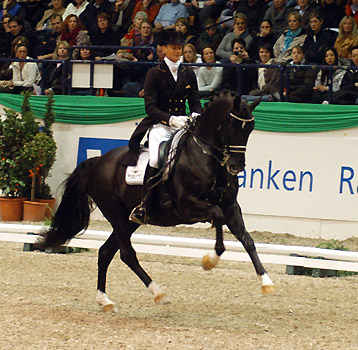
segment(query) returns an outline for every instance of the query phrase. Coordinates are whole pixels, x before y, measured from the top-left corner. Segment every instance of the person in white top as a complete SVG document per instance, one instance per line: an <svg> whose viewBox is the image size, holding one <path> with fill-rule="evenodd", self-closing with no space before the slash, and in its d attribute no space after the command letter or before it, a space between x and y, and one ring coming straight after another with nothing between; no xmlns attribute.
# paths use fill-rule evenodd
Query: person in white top
<svg viewBox="0 0 358 350"><path fill-rule="evenodd" d="M214 90L220 86L223 80L223 67L216 67L206 66L204 67L200 67L198 74L198 84L199 92L201 97L209 96ZM202 55L202 59L204 63L221 63L219 62L215 62L215 54L213 50L210 46L203 47Z"/></svg>
<svg viewBox="0 0 358 350"><path fill-rule="evenodd" d="M11 64L13 73L12 82L13 86L6 91L1 89L1 92L16 93L20 93L20 92L33 89L33 85L38 83L40 81L41 77L37 64L34 62L14 62ZM19 59L31 59L31 57L27 57L28 49L26 44L20 42L15 48L15 57Z"/></svg>
<svg viewBox="0 0 358 350"><path fill-rule="evenodd" d="M79 17L85 10L87 6L90 3L86 0L75 0L67 6L65 12L64 12L62 17L64 21L66 19L68 15L73 14Z"/></svg>

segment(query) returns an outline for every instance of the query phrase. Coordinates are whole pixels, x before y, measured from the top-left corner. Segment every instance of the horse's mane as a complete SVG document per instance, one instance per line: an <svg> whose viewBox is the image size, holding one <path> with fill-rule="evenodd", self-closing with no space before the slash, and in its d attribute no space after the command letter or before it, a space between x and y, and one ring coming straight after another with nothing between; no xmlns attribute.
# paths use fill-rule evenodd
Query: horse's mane
<svg viewBox="0 0 358 350"><path fill-rule="evenodd" d="M202 114L206 121L212 123L217 124L221 124L224 118L226 118L229 110L231 109L233 102L236 96L239 96L235 92L224 90L217 92L209 98L209 102L204 105L205 107Z"/></svg>

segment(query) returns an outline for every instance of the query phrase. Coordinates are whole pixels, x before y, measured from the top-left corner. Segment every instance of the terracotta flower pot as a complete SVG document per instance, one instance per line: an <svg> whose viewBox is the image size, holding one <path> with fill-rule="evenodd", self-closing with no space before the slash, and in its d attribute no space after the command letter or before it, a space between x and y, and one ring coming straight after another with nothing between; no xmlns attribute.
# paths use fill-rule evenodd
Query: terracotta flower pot
<svg viewBox="0 0 358 350"><path fill-rule="evenodd" d="M48 219L52 219L53 216L55 211L55 205L56 199L52 198L53 199L36 199L36 201L41 203L45 203L48 205L45 213L45 217Z"/></svg>
<svg viewBox="0 0 358 350"><path fill-rule="evenodd" d="M26 221L36 222L43 221L45 218L45 213L47 208L47 204L34 201L24 201L23 204L24 211L23 214L23 220Z"/></svg>
<svg viewBox="0 0 358 350"><path fill-rule="evenodd" d="M3 221L21 221L23 217L23 201L27 199L25 198L16 198L0 197L0 220Z"/></svg>

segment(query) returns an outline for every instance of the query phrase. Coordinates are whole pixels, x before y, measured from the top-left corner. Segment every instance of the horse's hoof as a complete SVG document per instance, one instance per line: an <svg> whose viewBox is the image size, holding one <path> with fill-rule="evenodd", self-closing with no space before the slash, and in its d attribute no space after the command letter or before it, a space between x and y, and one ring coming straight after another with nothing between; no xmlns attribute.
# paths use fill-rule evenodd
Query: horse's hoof
<svg viewBox="0 0 358 350"><path fill-rule="evenodd" d="M202 260L202 265L203 269L207 271L212 269L213 268L218 264L220 257L215 253L212 252L205 255Z"/></svg>
<svg viewBox="0 0 358 350"><path fill-rule="evenodd" d="M273 284L269 285L262 286L262 294L265 295L269 295L274 293L275 292L275 288Z"/></svg>
<svg viewBox="0 0 358 350"><path fill-rule="evenodd" d="M170 299L167 297L165 293L161 293L163 294L159 294L155 296L154 300L157 305L165 305L171 303Z"/></svg>
<svg viewBox="0 0 358 350"><path fill-rule="evenodd" d="M103 305L103 311L107 313L114 313L115 311L115 305L113 304L106 304L108 305Z"/></svg>

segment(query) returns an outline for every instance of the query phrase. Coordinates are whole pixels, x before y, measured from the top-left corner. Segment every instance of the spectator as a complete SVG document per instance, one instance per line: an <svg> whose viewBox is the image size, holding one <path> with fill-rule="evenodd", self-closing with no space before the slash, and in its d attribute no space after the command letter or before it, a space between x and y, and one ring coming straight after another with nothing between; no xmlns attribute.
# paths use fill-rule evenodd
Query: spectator
<svg viewBox="0 0 358 350"><path fill-rule="evenodd" d="M52 6L53 7L45 11L43 16L41 20L37 23L36 28L37 31L48 29L52 29L51 21L51 17L56 14L62 17L63 13L65 12L65 8L63 6L63 0L52 0L51 2Z"/></svg>
<svg viewBox="0 0 358 350"><path fill-rule="evenodd" d="M10 30L8 26L9 21L12 16L13 15L7 14L5 16L4 14L2 21L1 20L2 26L1 30L0 28L0 33L6 33L10 32Z"/></svg>
<svg viewBox="0 0 358 350"><path fill-rule="evenodd" d="M110 21L114 20L115 19L114 4L108 0L92 0L87 6L81 17L80 16L83 26L88 30L95 30L97 27L97 16L102 13L107 13L110 17Z"/></svg>
<svg viewBox="0 0 358 350"><path fill-rule="evenodd" d="M221 30L225 33L229 30L233 30L233 26L234 24L233 20L233 16L236 11L238 4L239 6L240 0L230 0L228 1L227 1L224 9L221 13L218 22L222 22L225 21L225 22L221 24Z"/></svg>
<svg viewBox="0 0 358 350"><path fill-rule="evenodd" d="M178 18L175 23L175 31L183 33L182 34L182 38L184 43L190 43L194 45L195 45L197 38L192 34L189 22L186 18Z"/></svg>
<svg viewBox="0 0 358 350"><path fill-rule="evenodd" d="M287 2L287 0L273 0L273 4L268 8L264 16L264 19L268 19L272 22L273 32L278 36L284 33L285 30L287 25L287 17L290 12L293 12L293 9L286 6Z"/></svg>
<svg viewBox="0 0 358 350"><path fill-rule="evenodd" d="M267 43L271 45L271 47L273 47L277 39L276 35L273 32L272 22L268 19L265 19L261 22L260 27L260 31L257 35L253 36L254 40L251 48L252 58L257 59L255 60L259 59L259 48L263 45L261 44Z"/></svg>
<svg viewBox="0 0 358 350"><path fill-rule="evenodd" d="M295 9L302 17L302 27L306 30L310 29L309 28L309 17L311 13L312 12L316 10L317 10L317 6L315 2L312 0L297 0L297 5Z"/></svg>
<svg viewBox="0 0 358 350"><path fill-rule="evenodd" d="M87 0L74 0L67 6L65 11L63 14L63 21L65 21L68 16L71 15L75 15L80 19L82 20L82 16L80 15L83 15L85 10L89 3Z"/></svg>
<svg viewBox="0 0 358 350"><path fill-rule="evenodd" d="M60 63L51 63L46 65L46 69L44 87L45 87L44 94L49 95L53 91L55 95L66 94L66 90L68 82L68 66L67 62L62 62ZM57 45L52 58L55 60L69 61L69 53L70 45L65 41L60 41ZM64 85L62 79L63 73L63 69L65 69L65 80ZM62 91L64 87L65 91Z"/></svg>
<svg viewBox="0 0 358 350"><path fill-rule="evenodd" d="M53 29L44 31L45 34L41 46L38 46L36 50L38 60L39 59L47 59L52 57L58 43L60 39L62 32L62 24L63 26L62 17L60 14L55 14L51 16L50 21L51 25L49 26Z"/></svg>
<svg viewBox="0 0 358 350"><path fill-rule="evenodd" d="M124 46L131 46L133 41L135 37L140 35L140 30L141 24L144 19L148 19L146 13L141 11L135 15L133 23L129 28L127 33L124 36L121 41L121 45Z"/></svg>
<svg viewBox="0 0 358 350"><path fill-rule="evenodd" d="M119 33L114 31L112 27L111 20L111 15L104 13L100 13L97 17L96 23L97 23L96 29L90 32L90 37L92 45L111 46L120 45L120 37ZM95 59L99 59L105 56L109 56L117 50L114 49L95 49Z"/></svg>
<svg viewBox="0 0 358 350"><path fill-rule="evenodd" d="M129 77L131 81L124 84L123 87L124 95L127 97L138 97L140 92L144 87L144 82L147 71L151 66L145 65L135 65L130 68L130 73ZM153 28L151 23L148 19L144 19L141 23L140 28L140 35L135 37L132 46L153 46L153 34L152 32ZM150 48L146 49L132 49L132 60L146 62L154 60L154 54L153 49Z"/></svg>
<svg viewBox="0 0 358 350"><path fill-rule="evenodd" d="M12 70L13 74L12 79L13 88L1 88L0 92L17 93L28 90L33 89L33 85L39 83L41 76L37 64L34 62L12 62ZM18 43L15 48L15 57L18 59L32 59L28 55L27 45L23 43Z"/></svg>
<svg viewBox="0 0 358 350"><path fill-rule="evenodd" d="M257 71L256 67L251 68L245 67L238 69L234 67L225 67L223 74L224 87L237 92L241 95L248 95L251 90L255 88L257 80ZM232 50L229 59L223 60L222 59L222 63L230 63L235 64L238 68L241 64L245 64L256 63L250 57L245 47L245 41L241 38L234 38L231 44Z"/></svg>
<svg viewBox="0 0 358 350"><path fill-rule="evenodd" d="M329 86L332 81L332 85L333 99L335 94L339 89L346 70L339 68L335 69L331 72L327 69L322 69L318 72L313 90L312 102L316 103L329 104ZM333 47L325 49L324 58L322 65L335 66L341 66L342 62L339 60L337 50ZM330 78L332 75L332 79Z"/></svg>
<svg viewBox="0 0 358 350"><path fill-rule="evenodd" d="M222 82L223 78L223 68L221 67L202 66L199 70L197 78L198 82L198 86L199 92L201 97L207 97L211 95L215 89L219 87ZM202 52L202 59L204 63L221 63L215 61L215 53L211 47L205 47Z"/></svg>
<svg viewBox="0 0 358 350"><path fill-rule="evenodd" d="M9 19L8 25L9 31L9 32L5 34L7 42L6 55L7 56L9 56L11 47L11 42L18 36L23 36L27 38L29 42L29 44L27 47L28 53L32 52L32 50L34 47L37 40L37 38L35 32L30 29L25 27L24 22L22 18L18 16L14 16Z"/></svg>
<svg viewBox="0 0 358 350"><path fill-rule="evenodd" d="M216 20L212 18L208 18L204 23L204 29L200 35L197 42L197 48L199 52L202 52L202 49L206 46L210 46L216 52L217 49L223 37L223 36L220 30L216 24Z"/></svg>
<svg viewBox="0 0 358 350"><path fill-rule="evenodd" d="M323 28L324 18L320 12L315 11L310 14L310 29L307 33L307 36L304 42L303 46L303 50L305 53L305 61L309 64L320 64L323 60L323 54L326 48L334 45L337 35L337 33L329 29Z"/></svg>
<svg viewBox="0 0 358 350"><path fill-rule="evenodd" d="M229 59L232 55L232 41L236 38L240 38L244 39L245 43L245 47L249 50L253 42L253 37L251 36L247 27L247 18L243 13L238 13L234 15L234 28L233 32L230 32L225 35L216 52L216 55L221 59Z"/></svg>
<svg viewBox="0 0 358 350"><path fill-rule="evenodd" d="M156 32L160 32L164 29L175 29L175 21L181 17L188 18L189 16L185 6L178 1L180 0L171 0L171 2L162 6L160 9L158 14L154 22Z"/></svg>
<svg viewBox="0 0 358 350"><path fill-rule="evenodd" d="M306 35L304 30L302 27L302 16L297 12L292 12L287 16L288 24L288 30L278 38L274 46L274 53L275 59L279 64L284 63L291 57L293 47L299 45L303 45Z"/></svg>
<svg viewBox="0 0 358 350"><path fill-rule="evenodd" d="M358 45L358 36L357 25L352 16L345 16L340 22L339 27L339 31L338 36L335 42L334 46L338 53L338 57L344 59L349 59L350 49L353 47Z"/></svg>
<svg viewBox="0 0 358 350"><path fill-rule="evenodd" d="M11 61L4 61L6 62L2 62L2 65L0 71L0 81L10 81L12 78L12 70ZM21 43L28 45L29 43L28 39L22 36L18 36L12 41L11 46L11 53L9 57L10 58L15 58L15 49L18 44Z"/></svg>
<svg viewBox="0 0 358 350"><path fill-rule="evenodd" d="M153 23L155 19L159 12L161 6L158 0L139 0L136 4L136 5L133 11L132 20L134 20L134 18L137 12L142 11L146 13L148 18L151 23Z"/></svg>
<svg viewBox="0 0 358 350"><path fill-rule="evenodd" d="M136 2L132 0L116 0L115 2L114 19L114 27L116 28L120 28L122 33L126 33L129 29L129 28L132 24L132 16L134 8L135 8Z"/></svg>
<svg viewBox="0 0 358 350"><path fill-rule="evenodd" d="M289 61L287 67L294 66L288 69L288 76L284 79L284 83L288 83L288 85L283 93L288 102L305 103L310 103L312 99L313 88L315 83L315 79L317 74L316 70L311 68L303 68L299 66L306 64L305 59L305 55L303 50L301 46L295 46L292 50L292 60Z"/></svg>
<svg viewBox="0 0 358 350"><path fill-rule="evenodd" d="M2 20L3 16L7 14L9 14L12 16L18 16L22 18L26 17L25 16L25 12L21 5L15 0L4 0L0 12L0 20Z"/></svg>
<svg viewBox="0 0 358 350"><path fill-rule="evenodd" d="M274 96L275 100L279 100L280 73L278 69L263 67L259 67L258 70L257 85L256 89L250 91L249 94L251 96ZM259 47L259 63L263 65L278 65L274 60L273 51L273 47L268 43L262 43ZM246 96L243 98L250 100L257 99ZM263 100L270 100L264 97Z"/></svg>
<svg viewBox="0 0 358 350"><path fill-rule="evenodd" d="M78 16L74 14L69 14L66 18L63 23L62 29L62 33L60 39L62 41L66 41L68 42L70 46L72 46L76 44L77 37L79 33L82 29L82 24Z"/></svg>
<svg viewBox="0 0 358 350"><path fill-rule="evenodd" d="M346 5L345 8L345 14L348 16L352 16L357 24L358 22L358 0L348 0Z"/></svg>
<svg viewBox="0 0 358 350"><path fill-rule="evenodd" d="M195 46L189 43L188 43L183 46L183 55L181 58L181 62L188 63L202 63L201 55L197 53ZM200 67L198 66L192 66L192 68L195 74L198 75L198 72Z"/></svg>
<svg viewBox="0 0 358 350"><path fill-rule="evenodd" d="M224 8L225 0L192 0L188 2L187 7L188 12L191 19L191 25L197 24L198 26L200 22L202 26L206 19L213 18L217 19L220 15ZM194 23L198 21L199 23Z"/></svg>
<svg viewBox="0 0 358 350"><path fill-rule="evenodd" d="M236 8L236 13L244 13L247 18L247 26L251 32L252 31L259 32L259 26L264 17L266 10L267 12L268 6L264 0L241 0Z"/></svg>
<svg viewBox="0 0 358 350"><path fill-rule="evenodd" d="M325 26L328 28L338 28L341 20L345 15L345 7L342 3L343 0L321 0L321 10L322 14L325 19Z"/></svg>
<svg viewBox="0 0 358 350"><path fill-rule="evenodd" d="M352 104L356 104L358 97L358 70L353 68L358 66L358 46L354 46L351 50L351 66L352 68L348 68L342 80L339 91L334 94L332 102L335 104L347 105Z"/></svg>
<svg viewBox="0 0 358 350"><path fill-rule="evenodd" d="M44 13L48 8L47 4L45 4L39 0L26 0L28 1L22 3L22 6L25 12L25 16L23 19L29 23L30 23L32 29L35 30L37 24L41 19L43 17Z"/></svg>

